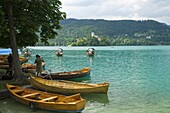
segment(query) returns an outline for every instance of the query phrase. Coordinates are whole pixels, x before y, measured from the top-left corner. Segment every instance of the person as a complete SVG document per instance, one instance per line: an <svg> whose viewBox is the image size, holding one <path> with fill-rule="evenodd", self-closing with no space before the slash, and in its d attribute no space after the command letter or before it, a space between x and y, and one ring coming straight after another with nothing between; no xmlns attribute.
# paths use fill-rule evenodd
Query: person
<svg viewBox="0 0 170 113"><path fill-rule="evenodd" d="M30 57L32 53L31 49L30 52L28 48L27 47L24 51L26 52L23 52L24 57Z"/></svg>
<svg viewBox="0 0 170 113"><path fill-rule="evenodd" d="M86 50L86 55L90 54L89 53L89 50Z"/></svg>
<svg viewBox="0 0 170 113"><path fill-rule="evenodd" d="M36 56L36 59L34 63L36 64L36 72L38 74L36 74L38 78L39 74L41 75L42 69L42 60L38 54Z"/></svg>
<svg viewBox="0 0 170 113"><path fill-rule="evenodd" d="M13 60L11 52L7 58L8 60L9 67L6 73L10 75L11 77L12 75L13 67L12 62Z"/></svg>

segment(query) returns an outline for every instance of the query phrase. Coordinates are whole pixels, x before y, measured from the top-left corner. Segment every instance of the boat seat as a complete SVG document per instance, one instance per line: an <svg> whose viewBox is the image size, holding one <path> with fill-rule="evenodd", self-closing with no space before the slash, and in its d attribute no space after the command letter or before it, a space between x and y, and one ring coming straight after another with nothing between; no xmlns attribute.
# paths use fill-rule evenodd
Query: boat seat
<svg viewBox="0 0 170 113"><path fill-rule="evenodd" d="M45 98L44 99L37 101L39 102L43 102L57 98L59 97L57 96L51 96L53 97Z"/></svg>
<svg viewBox="0 0 170 113"><path fill-rule="evenodd" d="M10 85L9 84L10 88L11 89L16 88L16 86Z"/></svg>
<svg viewBox="0 0 170 113"><path fill-rule="evenodd" d="M12 91L12 92L17 93L25 92L23 91L25 90L15 89L13 90Z"/></svg>
<svg viewBox="0 0 170 113"><path fill-rule="evenodd" d="M69 102L73 102L79 99L80 99L80 94L78 94L80 93L69 96L65 96L67 97L60 96L57 101L60 102L64 102L65 103Z"/></svg>
<svg viewBox="0 0 170 113"><path fill-rule="evenodd" d="M30 93L32 94L28 94L21 96L25 98L28 97L38 95L41 93Z"/></svg>

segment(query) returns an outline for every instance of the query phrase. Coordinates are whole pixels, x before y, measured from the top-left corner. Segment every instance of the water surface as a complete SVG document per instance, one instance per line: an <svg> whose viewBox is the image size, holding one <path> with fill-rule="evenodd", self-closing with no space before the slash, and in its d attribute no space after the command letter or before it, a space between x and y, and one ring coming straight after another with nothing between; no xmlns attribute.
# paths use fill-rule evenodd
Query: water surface
<svg viewBox="0 0 170 113"><path fill-rule="evenodd" d="M84 67L88 67L92 68L90 80L86 80L82 82L99 83L106 81L110 83L108 94L90 94L81 96L87 100L87 104L85 110L81 113L170 113L170 46L116 46L114 47L94 47L96 51L96 55L93 57L87 57L85 54L85 50L89 47L62 47L64 50L64 57L57 57L54 52L57 47L31 47L33 50L33 54L29 62L33 63L35 59L35 54L40 54L44 59L46 63L46 69L54 72L59 71L69 71L82 69ZM0 109L2 113L50 113L52 112L41 110L33 110L28 107L10 98L9 99L1 100Z"/></svg>

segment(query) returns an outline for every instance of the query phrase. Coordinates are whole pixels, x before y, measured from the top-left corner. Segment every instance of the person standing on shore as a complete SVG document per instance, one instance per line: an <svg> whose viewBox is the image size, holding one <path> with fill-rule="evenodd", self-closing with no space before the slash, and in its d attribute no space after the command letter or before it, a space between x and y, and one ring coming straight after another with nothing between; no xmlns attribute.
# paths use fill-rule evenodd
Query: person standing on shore
<svg viewBox="0 0 170 113"><path fill-rule="evenodd" d="M12 54L10 53L8 57L9 68L12 69Z"/></svg>
<svg viewBox="0 0 170 113"><path fill-rule="evenodd" d="M9 67L6 73L7 74L10 76L12 76L13 68L13 63L12 65L13 60L11 52L7 58L8 60Z"/></svg>
<svg viewBox="0 0 170 113"><path fill-rule="evenodd" d="M38 78L39 74L41 75L42 69L42 60L38 54L36 56L36 59L34 63L36 64L36 72L38 74L36 74Z"/></svg>

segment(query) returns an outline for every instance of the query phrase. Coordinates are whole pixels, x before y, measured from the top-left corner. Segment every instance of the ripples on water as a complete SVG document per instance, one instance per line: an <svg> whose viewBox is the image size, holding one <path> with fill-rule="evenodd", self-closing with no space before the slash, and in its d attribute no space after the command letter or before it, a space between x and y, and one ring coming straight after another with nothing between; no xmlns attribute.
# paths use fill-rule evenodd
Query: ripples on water
<svg viewBox="0 0 170 113"><path fill-rule="evenodd" d="M96 56L90 57L85 56L86 47L76 48L64 48L64 57L59 57L55 56L54 51L54 47L43 48L43 50L39 50L33 49L33 55L29 62L33 63L35 58L34 57L37 53L44 57L46 64L46 69L53 71L65 71L78 70L84 67L88 67L92 68L91 75L91 79L84 82L100 83L105 81L110 82L109 91L107 95L100 94L96 94L82 95L87 101L86 109L82 113L170 113L170 46L147 46L145 47L141 46L137 47L131 46L129 47L96 47ZM0 110L3 113L21 113L30 113L35 112L47 113L47 111L37 110L38 111L33 111L26 106L15 101L10 99L6 99L1 101Z"/></svg>

